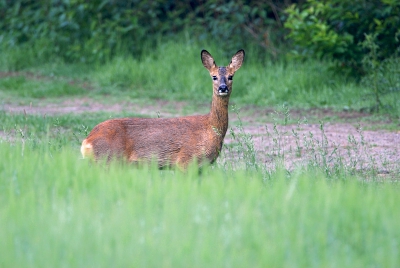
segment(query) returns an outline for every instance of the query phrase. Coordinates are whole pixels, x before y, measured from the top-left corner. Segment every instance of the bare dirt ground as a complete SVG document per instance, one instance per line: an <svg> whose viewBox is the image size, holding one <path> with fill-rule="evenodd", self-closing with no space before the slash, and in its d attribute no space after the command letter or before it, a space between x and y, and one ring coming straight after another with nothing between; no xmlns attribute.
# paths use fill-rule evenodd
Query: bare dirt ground
<svg viewBox="0 0 400 268"><path fill-rule="evenodd" d="M400 126L395 130L391 131L385 130L364 130L372 127L366 123L357 123L357 119L361 119L367 115L354 112L343 112L337 113L327 110L318 110L319 117L329 115L337 119L332 123L325 121L322 129L320 123L274 124L269 116L275 112L271 109L249 108L242 109L244 114L240 113L243 129L238 128L238 118L234 113L230 112L230 126L235 134L245 134L247 138L251 137L258 160L268 166L273 165L277 159L284 159L283 164L290 169L300 164L314 163L332 165L344 164L359 169L375 168L379 174L390 174L398 176L400 163ZM169 117L182 115L186 104L182 102L154 101L150 104L132 103L128 102L111 104L106 104L86 98L80 99L69 99L56 104L31 105L1 104L0 109L10 113L21 113L46 115L90 113L99 111L116 113L125 111L129 111L133 114L154 117L159 114L163 117ZM244 145L243 139L233 137L229 130L224 142L230 147ZM314 111L304 111L298 116L305 117ZM206 112L208 107L203 107L198 113ZM345 121L351 119L350 123Z"/></svg>

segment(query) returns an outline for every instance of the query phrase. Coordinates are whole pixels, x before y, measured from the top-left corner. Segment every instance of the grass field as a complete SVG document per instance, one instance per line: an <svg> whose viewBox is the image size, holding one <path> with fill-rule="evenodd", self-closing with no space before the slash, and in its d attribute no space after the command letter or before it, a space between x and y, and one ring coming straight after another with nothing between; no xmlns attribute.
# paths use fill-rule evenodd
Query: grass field
<svg viewBox="0 0 400 268"><path fill-rule="evenodd" d="M211 79L201 63L200 56L200 51L205 48L211 52L218 65L228 65L231 56L237 51L225 51L214 44L209 44L165 42L159 45L156 50L147 51L135 58L130 56L122 55L107 63L90 65L80 64L66 64L54 57L52 60L42 59L34 47L12 53L0 55L0 69L7 71L17 71L30 72L40 76L24 78L17 75L0 80L0 87L2 91L2 99L9 100L21 97L37 98L63 96L77 96L86 95L100 97L106 94L120 99L131 98L139 98L200 101L209 103L211 88ZM313 107L333 107L337 109L357 109L369 105L368 100L362 100L368 91L353 81L346 79L329 71L329 64L317 61L301 62L271 62L268 57L262 58L252 53L253 47L245 48L246 54L244 66L236 73L232 102L243 105L278 106L285 102L292 107L308 108ZM20 66L21 56L25 59L25 65Z"/></svg>
<svg viewBox="0 0 400 268"><path fill-rule="evenodd" d="M215 57L217 64L226 65L235 51L225 51L215 44L196 44L187 40L180 43L167 42L134 58L123 55L103 64L67 64L54 57L39 54L41 48L33 47L0 54L0 267L400 267L400 212L399 165L390 171L391 179L380 176L374 169L363 171L348 168L338 158L335 166L326 165L327 153L323 144L310 143L310 148L323 160L291 170L284 170L278 161L272 170L257 162L251 137L241 129L242 122L231 122L237 127L236 140L224 149L236 151L236 157L223 153L217 163L199 172L194 165L185 173L145 166L137 168L119 163L94 164L82 159L79 153L80 143L96 124L110 117L143 116L134 110L85 112L56 114L13 113L2 107L21 105L39 107L85 98L106 105L123 103L153 106L157 100L168 101L172 107L179 102L184 103L183 114L206 112L211 98L211 80L200 61L200 50L206 47ZM326 63L318 61L298 62L271 62L266 58L256 58L250 47L246 49L245 63L235 76L231 102L247 110L283 107L295 108L302 114L311 114L310 108L325 109L342 112L363 110L373 104L368 90L356 82L331 73ZM392 113L368 117L394 132L399 130L398 117L399 98L387 97L394 104ZM296 120L286 117L285 109L275 124L296 124ZM281 142L284 133L274 128L272 137L264 137ZM155 109L145 116L155 117L159 111ZM175 107L170 112L176 115Z"/></svg>
<svg viewBox="0 0 400 268"><path fill-rule="evenodd" d="M7 160L0 163L1 182L0 187L0 244L1 252L0 263L2 267L187 267L371 267L398 267L400 263L399 251L400 243L400 212L397 208L400 198L398 185L386 183L366 183L350 177L344 180L328 180L316 172L296 172L289 177L283 172L277 171L267 180L258 172L224 172L217 168L205 169L200 177L194 168L185 173L148 168L134 169L116 164L108 167L93 165L78 158L76 152L67 148L57 152L44 147L33 149L2 143L0 147L0 157Z"/></svg>

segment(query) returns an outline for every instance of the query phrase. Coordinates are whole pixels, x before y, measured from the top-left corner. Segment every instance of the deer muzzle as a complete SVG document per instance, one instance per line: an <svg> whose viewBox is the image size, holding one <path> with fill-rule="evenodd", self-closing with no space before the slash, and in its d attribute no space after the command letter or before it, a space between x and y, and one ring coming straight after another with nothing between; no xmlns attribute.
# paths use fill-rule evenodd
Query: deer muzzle
<svg viewBox="0 0 400 268"><path fill-rule="evenodd" d="M221 95L227 95L229 93L229 89L226 85L222 85L220 86L219 86L218 90L218 94Z"/></svg>
<svg viewBox="0 0 400 268"><path fill-rule="evenodd" d="M218 88L218 94L221 96L227 95L229 93L229 89L227 85L226 86L226 82L225 77L221 77L220 84Z"/></svg>

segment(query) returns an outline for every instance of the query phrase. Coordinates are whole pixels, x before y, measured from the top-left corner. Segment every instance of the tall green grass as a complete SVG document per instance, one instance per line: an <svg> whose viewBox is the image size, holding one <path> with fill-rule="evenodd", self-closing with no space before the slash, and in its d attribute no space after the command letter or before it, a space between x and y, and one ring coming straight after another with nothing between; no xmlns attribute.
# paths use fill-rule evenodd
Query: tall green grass
<svg viewBox="0 0 400 268"><path fill-rule="evenodd" d="M271 62L265 54L265 58L259 58L258 54L252 54L251 46L246 52L245 63L235 76L232 97L232 102L243 105L276 106L286 103L294 107L335 107L339 109L345 109L358 108L362 105L360 101L366 91L354 82L334 75L329 71L326 63L317 61L301 62ZM156 51L150 51L140 60L123 57L116 58L109 63L99 68L93 75L103 89L111 94L125 94L135 98L145 97L175 100L192 100L209 101L211 94L211 83L208 73L203 67L200 60L200 52L203 47L197 44L187 45L168 42L157 47ZM212 46L206 48L213 54L217 64L223 66L229 64L231 57L236 51L228 53L219 47ZM110 92L106 88L111 88Z"/></svg>
<svg viewBox="0 0 400 268"><path fill-rule="evenodd" d="M40 49L33 47L28 49L26 53L22 49L8 55L6 50L0 56L0 69L7 71L29 71L40 74L57 83L55 78L60 77L69 80L87 81L91 86L91 90L83 89L78 93L74 87L63 90L48 87L48 97L74 95L100 96L109 95L122 99L131 98L181 100L196 102L209 102L211 98L211 78L202 65L200 58L200 49L207 49L214 57L218 65L227 65L235 51L227 51L214 41L200 43L192 40L187 35L178 40L161 40L155 49L145 49L142 55L130 55L125 52L107 62L88 65L82 63L70 64L63 63L56 55L49 57L42 53ZM250 45L244 48L246 52L245 63L235 76L231 101L239 105L281 106L284 102L292 107L304 108L317 107L329 107L341 110L359 109L374 101L364 100L368 90L350 79L346 79L339 75L332 74L326 62L313 60L305 62L289 61L270 61L268 54L260 55L259 49ZM25 65L18 65L20 54L26 55ZM38 87L35 80L30 84L25 81L25 87ZM0 83L0 91L7 91L6 86ZM41 92L37 97L47 96L45 91ZM49 82L43 80L43 85Z"/></svg>
<svg viewBox="0 0 400 268"><path fill-rule="evenodd" d="M38 77L26 77L22 75L17 76L6 77L0 80L0 87L2 92L5 96L9 95L14 97L31 98L51 98L63 96L67 97L83 95L87 91L78 85L75 85L67 81L51 80L41 79Z"/></svg>
<svg viewBox="0 0 400 268"><path fill-rule="evenodd" d="M215 167L204 170L200 176L194 167L186 173L171 171L160 171L151 167L135 168L118 164L107 166L91 164L78 156L77 152L69 147L54 151L46 146L32 147L18 143L14 145L0 143L0 266L8 267L216 267L398 267L400 263L399 251L400 231L398 227L400 215L397 205L400 201L399 187L390 183L366 183L349 177L345 180L329 180L319 173L294 172L290 177L278 170L267 181L261 172L226 172Z"/></svg>

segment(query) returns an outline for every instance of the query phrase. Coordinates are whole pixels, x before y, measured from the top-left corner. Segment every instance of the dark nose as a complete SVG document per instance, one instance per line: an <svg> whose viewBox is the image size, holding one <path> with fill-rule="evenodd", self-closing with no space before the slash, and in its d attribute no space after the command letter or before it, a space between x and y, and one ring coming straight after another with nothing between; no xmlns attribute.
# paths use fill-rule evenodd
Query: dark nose
<svg viewBox="0 0 400 268"><path fill-rule="evenodd" d="M229 91L227 85L223 84L221 85L220 85L218 89L219 93L227 93Z"/></svg>

